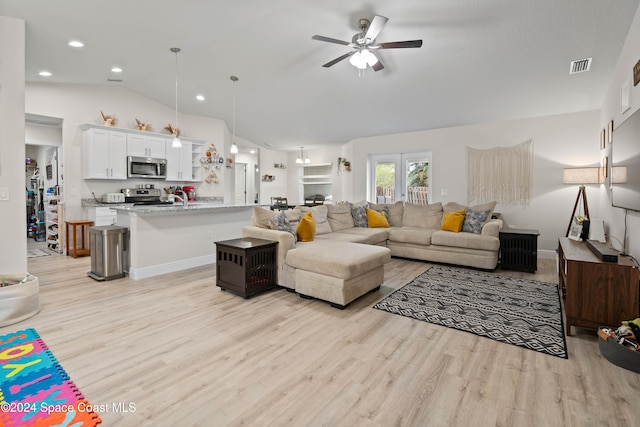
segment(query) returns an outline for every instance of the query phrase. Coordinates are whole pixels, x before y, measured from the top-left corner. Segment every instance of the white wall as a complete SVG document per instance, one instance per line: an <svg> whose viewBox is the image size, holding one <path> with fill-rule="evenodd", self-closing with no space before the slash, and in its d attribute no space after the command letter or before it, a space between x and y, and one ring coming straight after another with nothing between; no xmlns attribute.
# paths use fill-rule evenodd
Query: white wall
<svg viewBox="0 0 640 427"><path fill-rule="evenodd" d="M499 122L356 139L343 148L346 156L352 158L351 186L345 184L344 198L351 200L361 200L367 198L367 154L402 153L432 151L433 202L447 202L452 201L467 203L467 156L466 147L481 148L490 148L498 146L512 146L530 139L534 140L534 170L533 197L528 207L498 205L496 211L502 213L507 226L537 229L541 232L538 242L538 249L546 256L553 256L559 235L564 237L570 218L578 187L562 185L562 169L567 167L599 164L599 111L589 111L570 114ZM587 188L591 216L599 215L598 187ZM442 196L442 190L447 190L448 196Z"/></svg>
<svg viewBox="0 0 640 427"><path fill-rule="evenodd" d="M639 8L632 23L631 28L624 45L608 89L606 93L599 121L600 125L599 129L604 129L612 118L616 128L640 108L640 84L633 86L633 67L640 59L640 8ZM606 185L601 188L601 205L600 210L608 227L615 248L620 249L620 245L616 240L623 241L625 224L624 209L612 208L609 191ZM640 212L628 211L627 220L627 251L637 259L640 257ZM626 80L630 84L630 109L622 115L621 110L621 88ZM611 144L607 144L606 149L601 153L601 157L610 156L612 148ZM613 135L615 147L615 130Z"/></svg>
<svg viewBox="0 0 640 427"><path fill-rule="evenodd" d="M27 271L26 245L25 174L25 144L25 110L24 106L25 76L25 21L17 19L0 17L0 191L8 193L8 200L0 200L0 230L2 237L2 244L0 244L0 274L13 273L23 273Z"/></svg>

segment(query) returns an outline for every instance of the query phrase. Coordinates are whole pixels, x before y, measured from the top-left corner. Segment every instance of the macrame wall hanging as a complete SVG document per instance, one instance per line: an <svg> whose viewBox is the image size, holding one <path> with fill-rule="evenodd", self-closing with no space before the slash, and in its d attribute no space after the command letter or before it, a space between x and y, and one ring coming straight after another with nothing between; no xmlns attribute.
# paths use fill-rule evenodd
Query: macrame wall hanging
<svg viewBox="0 0 640 427"><path fill-rule="evenodd" d="M533 171L533 140L529 140L512 147L497 147L483 150L467 147L468 157L468 203L482 203L496 200L500 204L506 204L527 206L530 201L532 191Z"/></svg>

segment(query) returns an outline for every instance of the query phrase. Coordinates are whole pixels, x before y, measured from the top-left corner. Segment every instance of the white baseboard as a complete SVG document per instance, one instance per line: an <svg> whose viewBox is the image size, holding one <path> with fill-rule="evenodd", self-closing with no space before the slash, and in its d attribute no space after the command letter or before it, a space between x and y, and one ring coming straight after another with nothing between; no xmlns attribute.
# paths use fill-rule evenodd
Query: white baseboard
<svg viewBox="0 0 640 427"><path fill-rule="evenodd" d="M198 267L206 265L215 265L216 259L215 253L198 257L162 264L142 268L130 269L129 273L129 277L134 280L138 280L170 273L186 270L190 268Z"/></svg>
<svg viewBox="0 0 640 427"><path fill-rule="evenodd" d="M556 259L557 254L555 250L537 250L537 255L539 259Z"/></svg>

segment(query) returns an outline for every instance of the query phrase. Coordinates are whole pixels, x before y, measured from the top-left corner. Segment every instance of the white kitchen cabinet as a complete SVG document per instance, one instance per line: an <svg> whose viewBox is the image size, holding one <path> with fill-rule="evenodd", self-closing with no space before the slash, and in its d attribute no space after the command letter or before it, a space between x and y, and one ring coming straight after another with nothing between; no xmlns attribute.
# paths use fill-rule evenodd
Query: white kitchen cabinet
<svg viewBox="0 0 640 427"><path fill-rule="evenodd" d="M127 179L126 163L127 149L127 134L119 131L96 128L91 128L83 132L83 152L84 164L83 166L85 179Z"/></svg>
<svg viewBox="0 0 640 427"><path fill-rule="evenodd" d="M162 159L166 158L166 147L165 138L150 135L129 133L127 136L127 155L131 156L159 158Z"/></svg>
<svg viewBox="0 0 640 427"><path fill-rule="evenodd" d="M192 170L192 143L183 139L181 148L172 148L172 139L167 139L166 142L167 166L167 181L193 181Z"/></svg>
<svg viewBox="0 0 640 427"><path fill-rule="evenodd" d="M94 222L94 226L105 226L109 225L116 224L117 220L117 211L109 207L86 207L86 214L89 220Z"/></svg>

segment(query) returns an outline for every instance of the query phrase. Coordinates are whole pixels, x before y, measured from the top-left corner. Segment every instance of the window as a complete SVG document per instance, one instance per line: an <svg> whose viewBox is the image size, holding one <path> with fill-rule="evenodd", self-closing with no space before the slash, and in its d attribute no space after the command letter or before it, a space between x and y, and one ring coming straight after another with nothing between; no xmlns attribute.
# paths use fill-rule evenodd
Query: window
<svg viewBox="0 0 640 427"><path fill-rule="evenodd" d="M370 175L372 179L368 193L370 195L369 200L375 203L393 203L399 201L404 201L416 204L428 204L431 200L431 194L430 190L431 184L431 152L421 153L378 155L370 156Z"/></svg>
<svg viewBox="0 0 640 427"><path fill-rule="evenodd" d="M332 192L332 166L331 162L326 164L305 165L300 167L301 173L300 184L301 200L304 200L315 195L321 195L325 197L325 200L331 200Z"/></svg>

